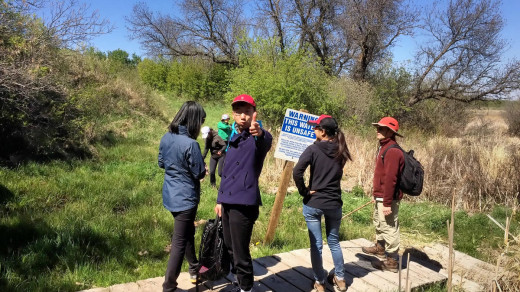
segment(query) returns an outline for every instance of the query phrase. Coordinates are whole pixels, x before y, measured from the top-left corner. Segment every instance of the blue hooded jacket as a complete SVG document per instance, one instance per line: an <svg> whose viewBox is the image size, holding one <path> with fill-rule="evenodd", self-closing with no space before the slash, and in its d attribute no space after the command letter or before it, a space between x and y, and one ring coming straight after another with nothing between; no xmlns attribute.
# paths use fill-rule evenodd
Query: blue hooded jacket
<svg viewBox="0 0 520 292"><path fill-rule="evenodd" d="M266 155L270 149L272 144L272 135L263 128L263 135L258 137L253 136L246 130L239 134L234 131L229 141L227 152L224 162L221 181L217 199L217 203L245 205L262 205L258 181Z"/></svg>
<svg viewBox="0 0 520 292"><path fill-rule="evenodd" d="M179 126L179 134L167 133L161 138L158 157L158 163L159 167L164 169L165 173L162 194L164 207L171 212L175 212L184 211L196 207L200 200L200 181L205 175L205 167L201 152L200 147L197 141L189 137L187 130L185 126Z"/></svg>

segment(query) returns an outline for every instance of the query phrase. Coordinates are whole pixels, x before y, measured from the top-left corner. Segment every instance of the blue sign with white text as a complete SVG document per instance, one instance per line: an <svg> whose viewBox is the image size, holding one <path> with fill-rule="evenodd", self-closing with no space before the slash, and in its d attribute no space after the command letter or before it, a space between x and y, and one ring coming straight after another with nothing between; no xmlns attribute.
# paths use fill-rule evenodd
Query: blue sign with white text
<svg viewBox="0 0 520 292"><path fill-rule="evenodd" d="M296 162L305 149L315 141L316 137L312 126L311 126L306 123L310 120L314 120L318 119L318 116L290 109L287 109L282 126L281 131L275 153L275 157Z"/></svg>

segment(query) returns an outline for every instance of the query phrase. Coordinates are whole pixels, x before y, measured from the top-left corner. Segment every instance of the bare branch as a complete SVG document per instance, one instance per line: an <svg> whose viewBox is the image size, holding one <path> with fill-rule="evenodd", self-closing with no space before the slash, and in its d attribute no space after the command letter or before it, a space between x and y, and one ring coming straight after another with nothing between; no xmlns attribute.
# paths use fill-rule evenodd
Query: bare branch
<svg viewBox="0 0 520 292"><path fill-rule="evenodd" d="M183 18L176 18L159 14L154 15L148 8L145 3L139 3L134 6L132 17L125 18L133 39L139 39L149 55L156 56L160 55L179 56L202 56L211 59L216 62L223 63L238 64L237 50L238 46L238 40L246 30L246 25L243 19L243 5L241 0L228 1L222 0L184 0L180 5Z"/></svg>
<svg viewBox="0 0 520 292"><path fill-rule="evenodd" d="M425 19L425 32L431 37L421 47L417 55L418 65L414 90L407 103L412 105L426 99L435 98L447 98L467 102L485 99L503 99L511 92L520 87L520 62L513 60L508 64L504 64L501 59L507 44L501 39L499 34L503 26L503 22L499 9L499 2L492 0L458 0L451 3L444 11L435 6Z"/></svg>

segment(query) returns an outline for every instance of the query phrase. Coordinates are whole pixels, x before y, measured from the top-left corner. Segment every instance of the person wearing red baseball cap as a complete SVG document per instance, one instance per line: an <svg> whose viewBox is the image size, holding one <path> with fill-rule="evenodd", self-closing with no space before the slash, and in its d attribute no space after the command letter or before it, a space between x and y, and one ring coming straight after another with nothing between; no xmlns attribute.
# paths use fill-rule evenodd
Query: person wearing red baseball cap
<svg viewBox="0 0 520 292"><path fill-rule="evenodd" d="M399 207L403 194L398 185L398 181L404 167L404 156L402 151L398 148L390 147L392 145L397 145L396 136L403 136L398 133L399 127L398 121L394 118L390 117L385 117L376 123L372 123L376 128L376 137L379 142L379 149L377 153L373 181L373 201L375 204L373 217L376 233L376 242L374 246L361 248L364 253L376 256L384 260L371 263L376 268L388 271L397 272L399 266L398 261L399 257L400 237L398 217Z"/></svg>
<svg viewBox="0 0 520 292"><path fill-rule="evenodd" d="M256 103L251 96L243 94L234 98L232 105L234 121L225 158L215 212L222 217L224 242L230 256L232 265L231 272L236 275L237 285L232 291L251 291L254 282L253 265L249 248L253 227L259 215L259 206L262 204L258 182L265 158L272 145L272 137L270 133L261 127L261 123L257 120Z"/></svg>
<svg viewBox="0 0 520 292"><path fill-rule="evenodd" d="M303 198L303 208L302 212L307 225L310 243L310 251L312 267L315 281L314 287L317 292L326 292L325 279L327 278L328 282L337 286L340 291L348 291L344 277L344 260L342 251L339 241L339 232L342 214L342 204L340 183L343 173L343 168L347 161L352 160L344 135L335 119L328 115L321 115L318 119L308 122L314 129L316 141L304 150L293 170L293 178L300 194ZM325 220L327 242L331 252L335 271L328 276L324 272L322 254L323 245L321 221L323 216ZM304 174L309 165L311 170L309 185L305 186Z"/></svg>

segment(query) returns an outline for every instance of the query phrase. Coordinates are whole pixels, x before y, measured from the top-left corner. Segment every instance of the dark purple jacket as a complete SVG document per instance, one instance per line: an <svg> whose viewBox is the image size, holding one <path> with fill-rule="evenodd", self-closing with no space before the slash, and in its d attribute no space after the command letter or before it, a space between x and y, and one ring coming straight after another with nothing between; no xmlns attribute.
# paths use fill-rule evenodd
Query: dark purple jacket
<svg viewBox="0 0 520 292"><path fill-rule="evenodd" d="M270 150L272 143L272 135L263 128L263 135L256 138L247 131L234 135L230 138L229 145L224 162L221 181L217 199L217 203L245 205L262 205L258 181L267 152Z"/></svg>

